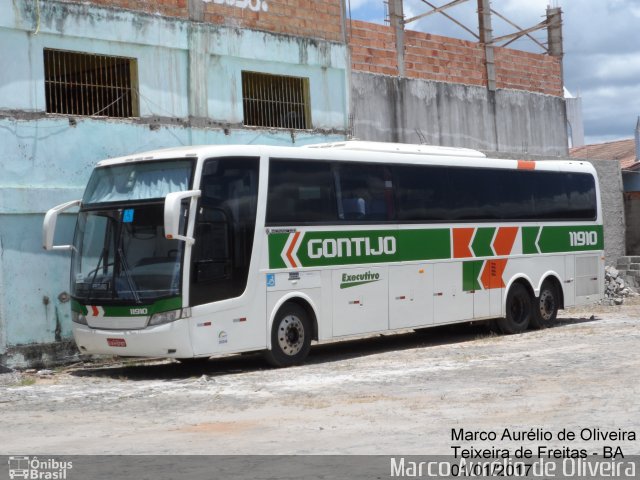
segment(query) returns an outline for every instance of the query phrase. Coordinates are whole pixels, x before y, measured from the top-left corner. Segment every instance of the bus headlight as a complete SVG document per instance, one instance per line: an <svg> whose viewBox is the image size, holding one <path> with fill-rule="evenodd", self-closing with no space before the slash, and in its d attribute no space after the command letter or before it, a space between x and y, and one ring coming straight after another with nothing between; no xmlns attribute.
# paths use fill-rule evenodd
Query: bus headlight
<svg viewBox="0 0 640 480"><path fill-rule="evenodd" d="M79 324L85 325L89 325L87 323L86 316L83 314L78 312L72 311L72 322Z"/></svg>
<svg viewBox="0 0 640 480"><path fill-rule="evenodd" d="M152 315L149 321L148 326L158 325L172 322L181 318L181 310L174 310L172 311L168 311L164 312L156 313Z"/></svg>

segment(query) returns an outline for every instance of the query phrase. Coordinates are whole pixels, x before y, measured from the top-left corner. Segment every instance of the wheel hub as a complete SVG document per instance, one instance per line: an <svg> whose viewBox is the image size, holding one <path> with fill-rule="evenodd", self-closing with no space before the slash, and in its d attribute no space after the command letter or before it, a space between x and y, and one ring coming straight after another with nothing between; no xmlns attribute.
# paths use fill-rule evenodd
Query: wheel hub
<svg viewBox="0 0 640 480"><path fill-rule="evenodd" d="M290 356L293 356L300 352L304 343L304 329L302 321L296 315L288 315L281 320L278 331L278 342L281 349L284 353Z"/></svg>
<svg viewBox="0 0 640 480"><path fill-rule="evenodd" d="M550 320L552 316L555 309L555 300L552 295L548 290L544 290L540 295L539 304L539 308L541 317L545 320Z"/></svg>

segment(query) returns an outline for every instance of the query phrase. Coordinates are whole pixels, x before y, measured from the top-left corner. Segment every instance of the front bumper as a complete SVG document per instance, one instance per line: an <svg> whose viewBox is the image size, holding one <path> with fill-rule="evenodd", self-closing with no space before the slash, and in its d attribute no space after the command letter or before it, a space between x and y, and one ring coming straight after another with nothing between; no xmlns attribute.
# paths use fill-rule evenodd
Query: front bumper
<svg viewBox="0 0 640 480"><path fill-rule="evenodd" d="M193 356L193 350L190 337L188 319L181 319L171 323L134 330L108 330L91 328L85 325L73 323L73 333L77 346L82 354L102 354L122 356L161 357L187 358ZM123 344L122 339L127 346L112 346Z"/></svg>

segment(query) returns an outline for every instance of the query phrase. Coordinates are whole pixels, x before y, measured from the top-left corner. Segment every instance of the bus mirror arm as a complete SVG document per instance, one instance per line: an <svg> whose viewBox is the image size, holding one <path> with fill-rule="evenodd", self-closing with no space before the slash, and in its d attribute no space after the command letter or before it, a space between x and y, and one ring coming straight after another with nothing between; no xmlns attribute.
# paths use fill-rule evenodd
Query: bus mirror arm
<svg viewBox="0 0 640 480"><path fill-rule="evenodd" d="M174 192L167 194L165 201L164 215L165 237L168 239L172 239L184 241L188 244L192 245L195 241L193 237L185 236L180 233L181 210L182 201L189 198L199 198L201 194L201 190L188 190L190 191ZM188 232L188 228L184 229Z"/></svg>
<svg viewBox="0 0 640 480"><path fill-rule="evenodd" d="M48 251L57 250L71 250L75 247L71 245L53 245L57 219L59 214L71 208L80 206L81 200L75 200L61 204L47 211L43 223L43 248Z"/></svg>

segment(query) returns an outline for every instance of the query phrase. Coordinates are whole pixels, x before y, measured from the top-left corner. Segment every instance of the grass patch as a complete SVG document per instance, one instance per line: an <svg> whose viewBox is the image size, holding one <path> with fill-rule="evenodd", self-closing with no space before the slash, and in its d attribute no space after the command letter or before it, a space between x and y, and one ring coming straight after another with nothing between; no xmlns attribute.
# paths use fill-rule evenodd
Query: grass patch
<svg viewBox="0 0 640 480"><path fill-rule="evenodd" d="M36 383L36 379L32 377L25 377L20 380L20 381L13 385L16 386L20 387L27 386L31 386L35 384Z"/></svg>

